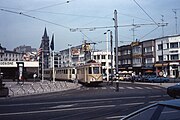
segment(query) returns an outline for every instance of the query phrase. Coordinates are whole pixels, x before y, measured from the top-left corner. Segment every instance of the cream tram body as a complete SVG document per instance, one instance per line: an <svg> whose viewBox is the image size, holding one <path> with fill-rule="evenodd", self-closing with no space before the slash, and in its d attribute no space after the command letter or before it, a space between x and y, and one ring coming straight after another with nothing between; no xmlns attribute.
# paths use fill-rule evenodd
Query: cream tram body
<svg viewBox="0 0 180 120"><path fill-rule="evenodd" d="M55 77L55 78L61 80L75 80L76 78L76 69L73 67L64 67L62 68L58 68L54 71L56 71L55 74L56 72Z"/></svg>
<svg viewBox="0 0 180 120"><path fill-rule="evenodd" d="M77 80L82 83L91 84L98 83L96 84L103 82L101 68L101 64L99 63L93 62L95 63L87 63L84 65L83 65L76 67L77 73Z"/></svg>

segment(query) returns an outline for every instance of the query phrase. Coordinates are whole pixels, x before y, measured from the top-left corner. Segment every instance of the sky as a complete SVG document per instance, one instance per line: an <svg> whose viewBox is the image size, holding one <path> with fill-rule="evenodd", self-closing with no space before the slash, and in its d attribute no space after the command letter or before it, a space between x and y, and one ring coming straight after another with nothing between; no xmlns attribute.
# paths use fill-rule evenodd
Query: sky
<svg viewBox="0 0 180 120"><path fill-rule="evenodd" d="M142 41L169 35L173 35L176 34L175 12L172 11L176 8L177 22L177 34L180 34L180 0L112 0L46 0L0 0L0 41L1 45L9 50L12 50L17 47L21 45L25 45L33 47L38 49L40 45L44 31L45 26L51 42L52 35L54 32L55 47L55 51L62 50L68 48L68 44L72 44L74 46L82 44L84 40L91 43L96 42L95 49L106 51L106 36L104 33L108 30L112 30L114 39L114 28L109 26L114 26L114 10L117 10L118 30L118 46L129 44L135 39ZM163 23L168 23L167 26L161 27L157 27L156 23ZM134 39L133 36L133 27L134 29ZM81 28L90 28L88 29L79 29ZM137 25L136 28L132 24ZM77 31L72 31L73 28Z"/></svg>

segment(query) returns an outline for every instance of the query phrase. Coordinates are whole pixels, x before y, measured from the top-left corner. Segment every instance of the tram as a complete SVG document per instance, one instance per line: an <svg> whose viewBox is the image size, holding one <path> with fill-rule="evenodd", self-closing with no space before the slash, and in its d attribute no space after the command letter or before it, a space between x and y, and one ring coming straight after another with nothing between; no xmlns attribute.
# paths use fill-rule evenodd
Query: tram
<svg viewBox="0 0 180 120"><path fill-rule="evenodd" d="M96 62L97 61L91 60L89 61L83 65L79 66L76 67L77 73L77 80L82 83L89 84L98 84L103 82L101 67L101 64Z"/></svg>
<svg viewBox="0 0 180 120"><path fill-rule="evenodd" d="M85 64L74 67L67 67L55 68L55 79L58 80L64 80L62 81L66 80L71 81L78 80L78 82L85 84L98 84L103 82L101 67L101 64L96 62L97 61L91 60L86 63ZM44 72L44 78L46 78L50 80L52 80L53 73L52 68L48 69L45 69Z"/></svg>

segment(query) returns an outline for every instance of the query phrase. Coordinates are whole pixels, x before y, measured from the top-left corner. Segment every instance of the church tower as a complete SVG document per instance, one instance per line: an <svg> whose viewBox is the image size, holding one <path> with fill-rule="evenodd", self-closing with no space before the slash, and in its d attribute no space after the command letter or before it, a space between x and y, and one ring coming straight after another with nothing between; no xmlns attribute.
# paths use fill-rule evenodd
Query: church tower
<svg viewBox="0 0 180 120"><path fill-rule="evenodd" d="M50 53L49 48L49 36L47 35L47 31L45 26L44 35L42 37L40 49L41 47L42 51L41 55L42 53L41 58L41 62L42 60L42 54L43 56L44 69L45 69L49 67L49 57Z"/></svg>

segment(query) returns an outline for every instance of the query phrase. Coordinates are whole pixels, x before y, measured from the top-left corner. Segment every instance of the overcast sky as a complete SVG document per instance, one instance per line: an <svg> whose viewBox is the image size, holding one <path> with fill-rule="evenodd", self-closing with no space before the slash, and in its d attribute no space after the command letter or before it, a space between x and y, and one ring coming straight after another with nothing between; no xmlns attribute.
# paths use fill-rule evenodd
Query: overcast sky
<svg viewBox="0 0 180 120"><path fill-rule="evenodd" d="M9 50L21 45L29 45L35 48L39 48L41 41L45 26L47 29L48 35L51 41L52 34L54 33L55 37L55 50L57 51L68 48L68 44L73 44L73 46L82 44L84 38L86 40L89 42L96 42L96 49L101 49L105 50L106 46L105 41L107 37L103 33L109 29L113 31L113 37L114 35L114 28L98 29L98 28L92 31L88 30L82 30L81 32L78 30L75 32L70 31L70 28L81 28L104 27L113 26L114 22L112 18L114 17L114 10L116 9L118 13L118 25L120 26L129 25L136 24L162 23L161 19L163 14L164 23L168 23L168 25L164 27L164 35L172 35L176 33L175 24L175 15L172 9L177 9L178 33L179 35L180 31L180 0L136 0L136 2L133 0L69 0L69 2L66 0L0 0L0 43ZM140 25L134 32L135 38L141 41L162 36L162 27L157 28L157 25ZM132 32L133 25L128 27L118 27L119 46L125 44L129 44L129 42L133 41L133 30ZM19 14L17 14L21 12L25 15ZM8 12L3 10L10 10ZM138 3L140 7L137 4Z"/></svg>

